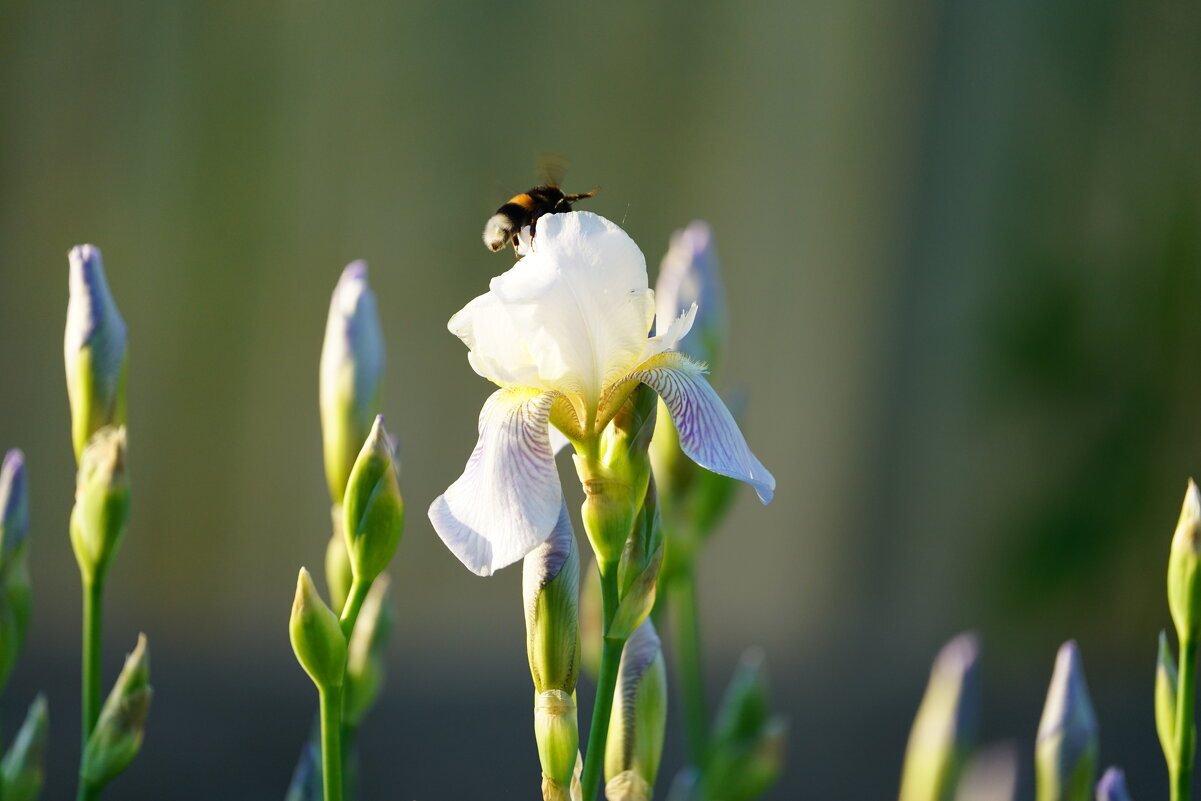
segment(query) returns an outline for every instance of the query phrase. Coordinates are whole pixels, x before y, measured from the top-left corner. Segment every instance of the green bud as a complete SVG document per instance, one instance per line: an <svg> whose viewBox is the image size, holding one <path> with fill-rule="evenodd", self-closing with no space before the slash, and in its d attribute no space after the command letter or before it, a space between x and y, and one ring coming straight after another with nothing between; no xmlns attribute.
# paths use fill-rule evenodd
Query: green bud
<svg viewBox="0 0 1201 801"><path fill-rule="evenodd" d="M906 752L899 801L949 801L953 799L963 761L973 748L979 701L979 645L975 635L963 634L955 638L942 649L935 661L926 691L916 716Z"/></svg>
<svg viewBox="0 0 1201 801"><path fill-rule="evenodd" d="M964 766L957 793L955 797L956 801L1014 801L1018 775L1018 759L1016 747L1011 741L989 745L973 754Z"/></svg>
<svg viewBox="0 0 1201 801"><path fill-rule="evenodd" d="M28 628L31 604L31 592L27 570L24 558L20 558L17 563L8 567L7 575L0 587L0 690L6 685L22 649Z"/></svg>
<svg viewBox="0 0 1201 801"><path fill-rule="evenodd" d="M349 596L353 579L353 572L347 550L343 519L345 515L340 504L336 504L331 507L333 531L325 552L325 566L326 580L331 602L331 608L335 610L343 610Z"/></svg>
<svg viewBox="0 0 1201 801"><path fill-rule="evenodd" d="M648 483L645 497L632 531L623 549L618 571L618 590L619 605L606 636L623 640L629 637L649 615L655 604L657 582L663 561L664 549L655 483L652 477Z"/></svg>
<svg viewBox="0 0 1201 801"><path fill-rule="evenodd" d="M347 662L347 644L340 627L338 619L321 598L307 570L301 567L291 614L289 629L292 646L298 661L319 689L323 690L342 686Z"/></svg>
<svg viewBox="0 0 1201 801"><path fill-rule="evenodd" d="M95 432L108 425L120 426L126 423L125 384L127 364L126 327L107 284L99 249L90 244L72 248L69 254L69 297L64 349L67 385L72 417L72 439L77 459L81 459L86 444Z"/></svg>
<svg viewBox="0 0 1201 801"><path fill-rule="evenodd" d="M350 474L362 443L367 438L379 409L380 386L385 360L384 342L378 318L375 296L367 284L367 264L357 260L346 266L332 295L321 357L319 390L326 475L332 500L341 504Z"/></svg>
<svg viewBox="0 0 1201 801"><path fill-rule="evenodd" d="M23 551L29 527L28 495L23 454L19 449L11 449L6 453L0 471L0 572L7 570L10 563L18 558Z"/></svg>
<svg viewBox="0 0 1201 801"><path fill-rule="evenodd" d="M125 664L101 710L98 720L86 744L81 771L81 779L92 788L100 788L124 771L140 750L152 695L149 679L147 641L145 635L139 635L136 647L126 658Z"/></svg>
<svg viewBox="0 0 1201 801"><path fill-rule="evenodd" d="M344 505L344 524L347 549L354 577L363 583L369 583L385 569L400 542L404 523L404 504L400 491L397 469L389 436L384 428L382 416L378 416L356 460L348 482Z"/></svg>
<svg viewBox="0 0 1201 801"><path fill-rule="evenodd" d="M1195 642L1201 625L1201 582L1198 578L1201 550L1201 496L1195 483L1190 478L1181 512L1171 545L1168 569L1168 598L1170 611L1175 625L1180 643Z"/></svg>
<svg viewBox="0 0 1201 801"><path fill-rule="evenodd" d="M574 694L560 690L548 690L535 695L534 731L543 775L562 787L570 785L572 775L576 765L579 741L577 712Z"/></svg>
<svg viewBox="0 0 1201 801"><path fill-rule="evenodd" d="M373 584L363 603L348 645L345 690L343 702L343 720L348 726L357 727L368 710L373 706L384 684L384 661L391 624L390 581L386 574L381 574Z"/></svg>
<svg viewBox="0 0 1201 801"><path fill-rule="evenodd" d="M27 715L12 744L4 756L0 769L3 779L4 801L35 801L42 787L44 779L44 754L48 729L48 711L45 697L39 694L30 706Z"/></svg>
<svg viewBox="0 0 1201 801"><path fill-rule="evenodd" d="M617 562L634 525L636 517L645 495L651 472L648 449L655 427L657 396L648 386L639 384L621 406L601 436L596 456L573 455L577 471L586 495L581 514L591 545L603 565Z"/></svg>
<svg viewBox="0 0 1201 801"><path fill-rule="evenodd" d="M106 426L94 434L83 451L78 472L75 502L70 521L70 537L82 577L87 584L103 578L123 536L129 507L130 492L126 469L126 428Z"/></svg>
<svg viewBox="0 0 1201 801"><path fill-rule="evenodd" d="M565 504L561 509L559 519L549 538L524 557L522 587L526 629L527 655L536 694L558 689L569 694L575 690L581 653L579 622L579 553Z"/></svg>
<svg viewBox="0 0 1201 801"><path fill-rule="evenodd" d="M1035 749L1036 801L1088 801L1093 794L1098 750L1098 726L1089 696L1078 648L1072 640L1060 647L1039 727Z"/></svg>
<svg viewBox="0 0 1201 801"><path fill-rule="evenodd" d="M754 649L744 653L719 706L711 736L710 761L703 778L701 798L725 801L749 801L762 795L777 781L782 770L786 741L787 725L783 718L772 715L762 651Z"/></svg>
<svg viewBox="0 0 1201 801"><path fill-rule="evenodd" d="M659 639L650 620L645 620L630 637L623 650L616 682L615 701L612 709L605 749L605 794L608 801L650 801L661 760L665 730L667 700L666 675Z"/></svg>
<svg viewBox="0 0 1201 801"><path fill-rule="evenodd" d="M1155 687L1155 715L1157 731L1163 752L1169 765L1173 764L1176 758L1176 746L1175 742L1176 722L1177 690L1178 683L1176 663L1166 633L1161 631L1159 639L1159 646L1156 670Z"/></svg>

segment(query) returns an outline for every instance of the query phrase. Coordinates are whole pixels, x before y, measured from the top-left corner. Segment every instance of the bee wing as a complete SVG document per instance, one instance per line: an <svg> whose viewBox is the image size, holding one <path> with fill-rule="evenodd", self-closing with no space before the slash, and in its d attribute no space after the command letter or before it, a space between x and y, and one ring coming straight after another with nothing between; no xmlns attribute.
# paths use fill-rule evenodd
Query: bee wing
<svg viewBox="0 0 1201 801"><path fill-rule="evenodd" d="M559 187L569 165L567 159L560 154L549 151L542 151L537 154L537 165L536 170L539 177L545 185Z"/></svg>

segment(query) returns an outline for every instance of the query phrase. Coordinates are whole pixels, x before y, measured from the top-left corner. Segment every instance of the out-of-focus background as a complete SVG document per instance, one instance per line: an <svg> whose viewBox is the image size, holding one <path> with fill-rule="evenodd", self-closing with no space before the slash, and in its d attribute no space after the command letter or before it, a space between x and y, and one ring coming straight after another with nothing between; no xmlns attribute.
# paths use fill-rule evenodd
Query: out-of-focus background
<svg viewBox="0 0 1201 801"><path fill-rule="evenodd" d="M748 489L703 559L701 595L709 689L716 695L745 646L765 649L777 704L792 720L788 770L772 799L868 799L894 794L905 740L934 653L952 634L974 627L984 638L985 740L1011 740L1027 763L1057 645L1078 639L1102 726L1102 762L1124 764L1136 798L1165 791L1151 704L1156 635L1168 623L1162 573L1186 480L1201 460L1201 6L1157 0L863 3L397 3L368 8L321 3L13 3L0 7L0 446L26 450L32 494L35 613L30 642L0 708L4 732L12 732L33 692L48 691L52 721L48 799L69 797L77 755L79 587L66 532L74 475L62 363L68 247L96 242L130 332L131 523L108 585L105 686L141 630L150 635L156 693L144 752L110 792L121 799L280 799L312 715L314 692L291 654L285 627L298 566L320 567L329 527L315 389L329 293L347 260L368 259L389 348L383 411L402 442L409 523L393 569L397 612L386 695L361 734L363 799L535 798L538 782L516 568L484 580L467 573L436 539L423 511L463 467L489 384L472 373L445 320L511 263L481 247L481 224L506 197L535 183L535 153L551 150L570 158L567 189L601 188L587 207L622 223L645 251L653 277L672 230L697 217L712 222L725 274L733 338L721 385L747 392L746 436L780 482L775 503L761 508ZM681 759L674 718L663 784Z"/></svg>

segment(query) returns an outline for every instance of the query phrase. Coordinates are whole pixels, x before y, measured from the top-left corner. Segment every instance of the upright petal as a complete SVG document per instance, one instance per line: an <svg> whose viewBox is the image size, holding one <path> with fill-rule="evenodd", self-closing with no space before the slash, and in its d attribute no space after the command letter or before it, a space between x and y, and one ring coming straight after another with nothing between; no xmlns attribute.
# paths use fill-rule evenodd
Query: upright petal
<svg viewBox="0 0 1201 801"><path fill-rule="evenodd" d="M752 486L764 504L771 502L775 487L775 479L750 450L737 424L723 402L703 376L702 368L681 354L668 352L650 359L623 379L643 382L653 388L663 400L678 431L681 449L689 458L710 471L746 482Z"/></svg>
<svg viewBox="0 0 1201 801"><path fill-rule="evenodd" d="M549 537L560 515L562 492L548 437L548 417L554 394L503 388L490 395L479 417L479 439L462 475L429 507L430 522L449 549L473 572L485 576L520 559Z"/></svg>
<svg viewBox="0 0 1201 801"><path fill-rule="evenodd" d="M654 317L653 293L648 289L645 259L635 243L616 224L586 211L541 216L530 252L506 273L491 280L489 293L472 301L451 320L450 329L471 348L470 362L479 374L501 383L520 384L584 398L586 404L595 404L602 387L648 358L648 336Z"/></svg>

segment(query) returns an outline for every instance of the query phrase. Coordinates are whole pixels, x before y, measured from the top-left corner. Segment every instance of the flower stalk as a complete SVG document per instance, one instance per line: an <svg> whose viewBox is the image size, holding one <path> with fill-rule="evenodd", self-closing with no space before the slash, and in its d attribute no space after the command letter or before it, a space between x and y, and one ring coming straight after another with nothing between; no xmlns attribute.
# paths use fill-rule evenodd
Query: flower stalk
<svg viewBox="0 0 1201 801"><path fill-rule="evenodd" d="M1195 483L1190 479L1171 546L1168 569L1168 593L1169 608L1176 628L1179 650L1177 676L1173 752L1168 759L1171 801L1187 801L1191 796L1195 751L1195 731L1194 727L1198 640L1201 636L1201 496Z"/></svg>

